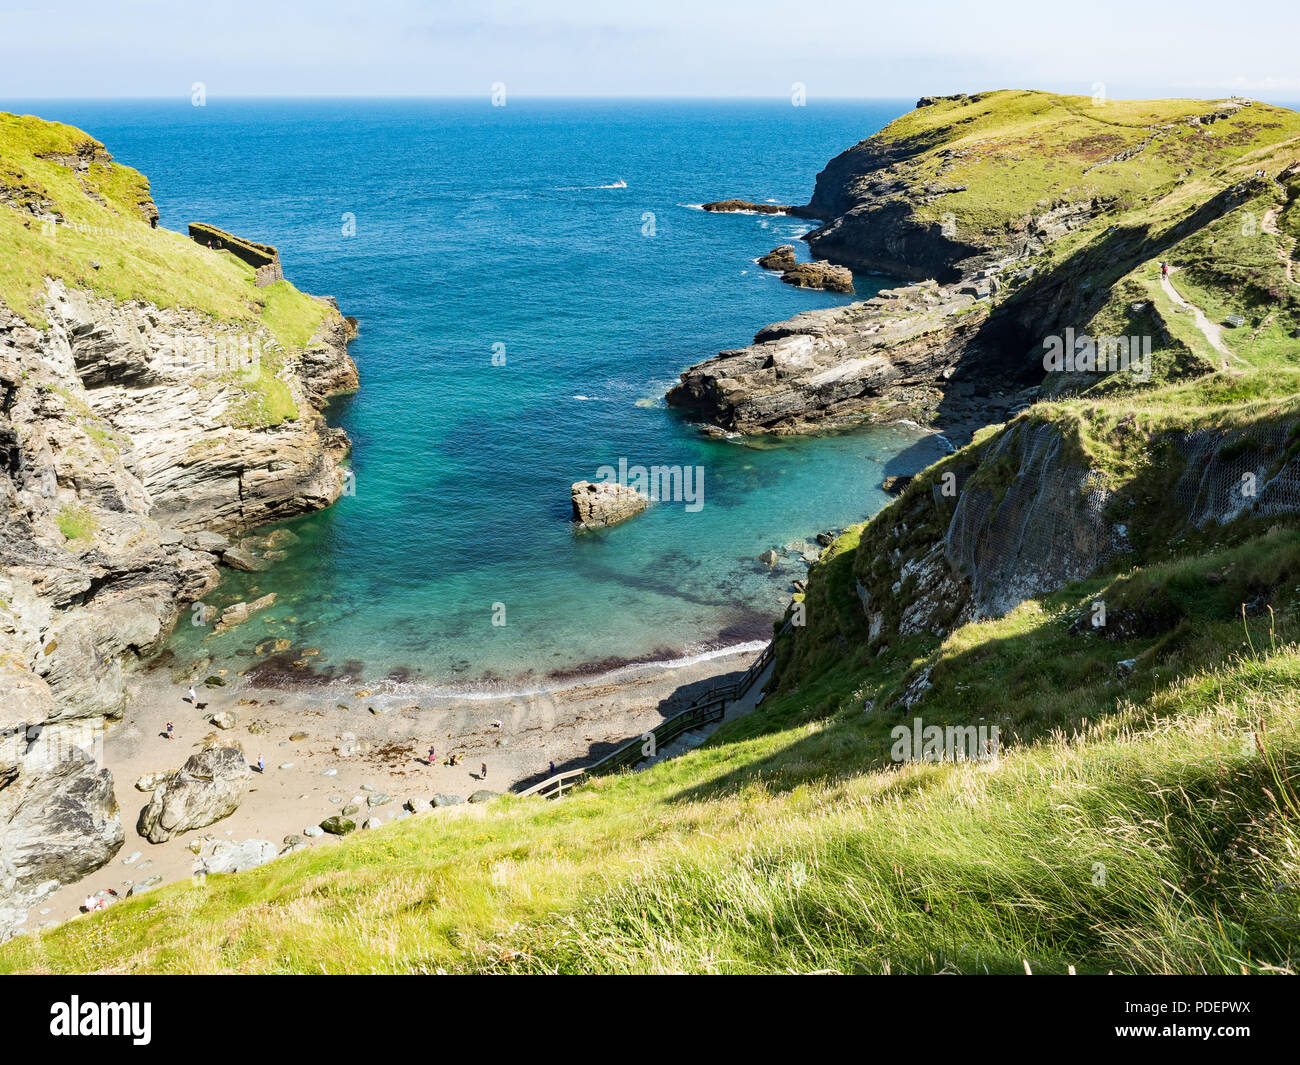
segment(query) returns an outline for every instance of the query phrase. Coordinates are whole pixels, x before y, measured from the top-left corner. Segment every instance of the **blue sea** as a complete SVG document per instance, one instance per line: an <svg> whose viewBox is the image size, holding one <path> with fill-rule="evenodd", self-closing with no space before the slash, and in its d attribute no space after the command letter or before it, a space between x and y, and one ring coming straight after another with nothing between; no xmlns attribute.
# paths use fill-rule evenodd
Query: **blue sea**
<svg viewBox="0 0 1300 1065"><path fill-rule="evenodd" d="M543 687L558 677L626 662L696 655L768 637L798 570L765 568L760 553L867 517L883 505L882 477L919 470L945 452L943 441L905 426L872 427L816 438L708 439L662 399L683 368L745 343L766 323L853 298L790 288L754 264L756 257L805 233L810 223L782 216L708 214L697 205L725 197L803 204L827 160L908 109L906 100L824 103L522 100L497 109L486 100L210 101L203 108L181 102L21 102L1 105L78 125L151 179L163 226L180 230L197 219L279 247L287 278L305 291L334 297L361 325L352 349L363 387L327 412L352 438L356 494L288 526L301 538L286 560L264 575L230 575L212 605L276 591L276 607L218 638L184 623L171 641L178 655L249 669L255 644L271 635L292 642L286 661L311 648L315 674L339 681L470 690ZM703 470L702 507L662 501L634 520L600 533L575 535L570 523L569 485L623 459L630 465L682 465ZM887 278L857 277L858 299L892 283Z"/></svg>

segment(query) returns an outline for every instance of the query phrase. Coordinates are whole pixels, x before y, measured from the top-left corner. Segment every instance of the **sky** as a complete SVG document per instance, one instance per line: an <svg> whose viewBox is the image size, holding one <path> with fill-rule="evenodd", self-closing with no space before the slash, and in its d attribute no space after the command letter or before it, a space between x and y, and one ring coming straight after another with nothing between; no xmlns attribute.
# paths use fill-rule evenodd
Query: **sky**
<svg viewBox="0 0 1300 1065"><path fill-rule="evenodd" d="M1109 98L1242 95L1280 101L1300 99L1300 4L1293 0L1185 0L1175 3L1094 0L1066 5L1059 0L838 0L832 3L792 0L660 0L631 6L614 0L458 0L309 0L0 0L0 99L187 97L201 82L210 101L223 96L484 95L503 85L508 95L782 97L801 84L810 103L819 97L902 97L1004 88L1036 88L1092 95L1100 84Z"/></svg>

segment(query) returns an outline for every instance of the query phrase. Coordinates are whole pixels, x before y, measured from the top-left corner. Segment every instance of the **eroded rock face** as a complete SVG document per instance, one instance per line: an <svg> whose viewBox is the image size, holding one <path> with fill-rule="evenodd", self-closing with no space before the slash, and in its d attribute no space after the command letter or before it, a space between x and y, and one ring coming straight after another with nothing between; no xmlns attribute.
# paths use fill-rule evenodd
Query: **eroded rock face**
<svg viewBox="0 0 1300 1065"><path fill-rule="evenodd" d="M28 743L26 731L0 740L10 753L0 753L0 928L17 929L30 907L65 883L72 882L108 862L123 844L124 835L114 795L111 774L100 767L91 753L74 744L86 741L83 735L52 725ZM24 745L16 771L14 754L18 742ZM5 765L11 767L7 783Z"/></svg>
<svg viewBox="0 0 1300 1065"><path fill-rule="evenodd" d="M238 747L217 746L193 755L177 773L171 775L155 791L149 803L141 812L137 826L139 834L154 843L162 843L176 835L211 824L233 813L245 795L252 774L242 751Z"/></svg>
<svg viewBox="0 0 1300 1065"><path fill-rule="evenodd" d="M574 519L582 528L595 529L608 527L626 520L645 510L649 502L645 495L633 488L612 482L592 482L584 480L574 483L571 488L571 498Z"/></svg>
<svg viewBox="0 0 1300 1065"><path fill-rule="evenodd" d="M334 309L305 352L280 352L261 327L249 340L276 352L278 375L298 415L271 425L250 416L248 379L176 357L228 329L193 312L107 300L54 281L47 284L46 329L37 329L0 304L0 730L17 729L25 736L58 727L100 730L125 708L123 667L158 652L177 619L220 581L219 558L231 546L227 534L324 506L342 492L347 437L326 425L319 409L333 392L356 387L356 371L345 349L352 330ZM0 893L0 940L12 930L11 916L105 861L122 839L116 811L93 803L85 782L94 774L35 757L26 745L10 744L0 763L0 836L6 843ZM31 796L81 795L77 816L55 801L41 803L62 813L55 827L35 821ZM61 859L40 840L66 838L80 830L85 837Z"/></svg>

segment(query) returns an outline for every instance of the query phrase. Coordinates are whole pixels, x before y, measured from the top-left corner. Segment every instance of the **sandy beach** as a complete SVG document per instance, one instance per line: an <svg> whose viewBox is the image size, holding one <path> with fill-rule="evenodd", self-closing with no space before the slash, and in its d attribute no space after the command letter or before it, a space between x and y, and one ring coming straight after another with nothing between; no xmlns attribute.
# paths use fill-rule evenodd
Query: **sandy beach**
<svg viewBox="0 0 1300 1065"><path fill-rule="evenodd" d="M684 708L716 682L748 667L762 646L747 644L676 662L634 665L545 692L466 697L373 691L362 687L268 688L227 672L224 687L196 683L197 707L188 701L188 681L177 683L165 668L146 668L130 676L128 712L104 734L101 758L112 774L126 841L110 863L77 883L67 885L29 912L26 928L34 929L77 917L88 894L111 888L123 898L134 885L167 883L192 876L196 867L195 841L203 858L218 841L268 840L283 850L286 839L353 804L360 808L352 817L359 827L367 820L388 822L405 815L403 805L413 795L427 807L434 793L468 796L481 789L504 792L563 770L584 766ZM142 776L176 769L212 741L240 745L251 767L264 760L238 809L228 817L156 845L136 832L137 818L151 796L133 786ZM237 723L228 730L217 729L209 719L220 712L233 712ZM302 840L309 846L332 846L339 838L327 834ZM758 689L728 710L728 718L746 711ZM458 766L442 764L454 752L463 758ZM430 745L437 749L434 765L427 763ZM174 738L166 739L166 722L173 722Z"/></svg>

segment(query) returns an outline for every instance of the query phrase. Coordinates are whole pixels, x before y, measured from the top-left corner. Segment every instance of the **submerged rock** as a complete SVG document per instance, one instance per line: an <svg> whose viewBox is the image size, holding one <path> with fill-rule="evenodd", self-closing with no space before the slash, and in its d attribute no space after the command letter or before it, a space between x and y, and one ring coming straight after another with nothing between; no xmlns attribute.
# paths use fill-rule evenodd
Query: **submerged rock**
<svg viewBox="0 0 1300 1065"><path fill-rule="evenodd" d="M268 608L276 602L276 593L271 593L251 602L239 602L223 610L215 630L221 632L245 622L255 613Z"/></svg>

